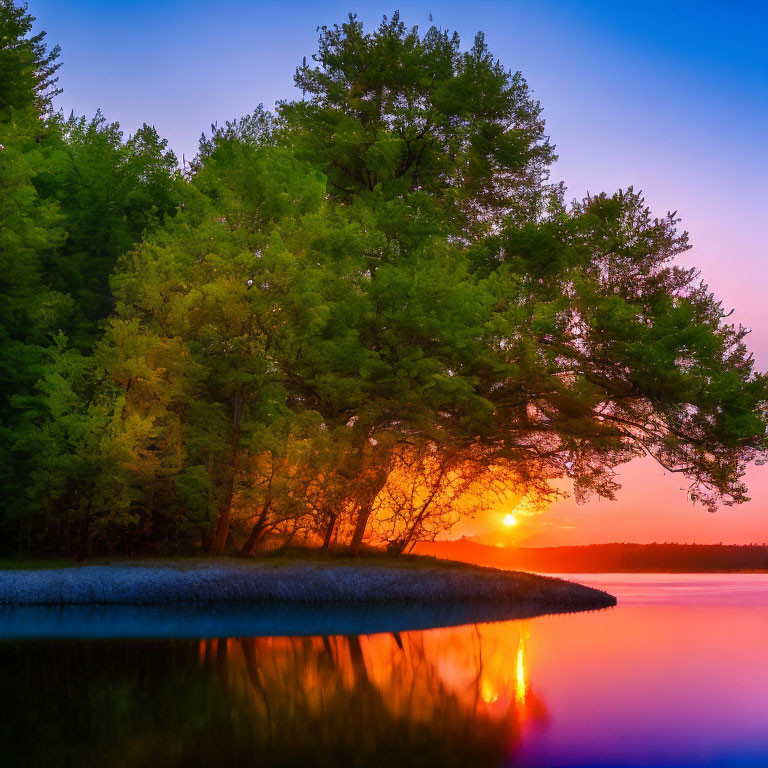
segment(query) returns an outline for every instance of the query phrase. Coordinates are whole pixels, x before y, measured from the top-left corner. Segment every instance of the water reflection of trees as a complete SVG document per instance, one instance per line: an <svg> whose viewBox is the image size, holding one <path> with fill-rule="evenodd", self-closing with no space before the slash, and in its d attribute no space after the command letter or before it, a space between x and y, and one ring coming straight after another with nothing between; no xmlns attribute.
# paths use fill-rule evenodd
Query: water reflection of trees
<svg viewBox="0 0 768 768"><path fill-rule="evenodd" d="M210 639L197 642L32 644L2 647L5 690L15 698L14 714L0 731L14 753L26 758L18 764L203 765L456 765L493 766L511 761L528 725L547 722L545 708L531 689L527 671L525 627L518 622L375 636Z"/></svg>

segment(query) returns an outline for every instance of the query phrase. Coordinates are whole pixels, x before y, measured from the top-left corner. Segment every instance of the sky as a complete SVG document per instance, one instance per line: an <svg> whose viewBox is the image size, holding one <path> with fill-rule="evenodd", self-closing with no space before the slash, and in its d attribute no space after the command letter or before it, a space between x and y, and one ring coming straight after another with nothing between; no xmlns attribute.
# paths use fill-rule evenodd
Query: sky
<svg viewBox="0 0 768 768"><path fill-rule="evenodd" d="M752 329L749 341L760 370L768 370L768 185L764 182L768 165L768 2L570 0L401 2L392 5L370 2L268 2L177 0L30 0L30 9L51 43L62 46L59 108L92 115L98 107L129 134L145 122L155 125L181 159L194 157L199 136L215 121L221 122L298 95L292 83L295 67L316 50L317 26L343 22L351 9L369 26L398 8L405 23L428 29L430 12L436 25L458 31L467 48L478 30L484 31L490 48L506 67L522 72L542 106L548 132L559 153L552 177L565 182L571 197L629 187L642 190L654 215L677 210L693 246L681 261L696 268L736 321ZM535 545L613 541L768 542L768 466L750 469L747 476L753 501L712 514L686 501L686 482L645 460L622 468L623 487L615 502L595 501L579 507L569 499L509 530L517 542ZM499 529L508 509L466 524L460 532L479 535Z"/></svg>

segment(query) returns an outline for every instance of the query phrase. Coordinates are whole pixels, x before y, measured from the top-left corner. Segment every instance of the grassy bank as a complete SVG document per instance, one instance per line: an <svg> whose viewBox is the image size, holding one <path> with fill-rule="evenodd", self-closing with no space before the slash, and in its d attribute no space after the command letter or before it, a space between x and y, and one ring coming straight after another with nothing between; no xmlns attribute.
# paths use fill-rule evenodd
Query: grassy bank
<svg viewBox="0 0 768 768"><path fill-rule="evenodd" d="M306 552L300 555L293 553L250 561L222 558L184 558L93 563L78 566L4 570L0 574L0 605L167 605L177 603L220 604L234 603L341 604L373 605L400 602L421 605L444 603L480 603L540 605L542 612L599 608L615 604L614 598L601 591L559 579L493 569L423 557L390 558L380 554L356 558L339 555L311 555Z"/></svg>

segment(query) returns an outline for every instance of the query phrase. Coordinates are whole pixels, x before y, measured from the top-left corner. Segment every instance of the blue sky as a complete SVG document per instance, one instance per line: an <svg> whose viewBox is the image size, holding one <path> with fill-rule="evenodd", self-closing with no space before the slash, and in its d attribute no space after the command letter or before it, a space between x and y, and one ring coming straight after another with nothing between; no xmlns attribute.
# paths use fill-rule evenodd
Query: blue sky
<svg viewBox="0 0 768 768"><path fill-rule="evenodd" d="M553 176L566 182L571 197L632 185L643 190L655 214L677 209L694 247L684 260L695 266L738 321L752 328L751 343L760 367L768 370L768 187L765 181L768 164L768 2L555 2L412 2L389 5L369 2L277 2L146 0L30 0L30 9L52 42L62 46L59 107L90 115L98 108L130 133L143 122L154 124L179 155L193 156L200 133L213 122L240 116L261 103L271 108L276 100L296 97L292 79L294 67L315 50L318 25L342 22L352 9L369 25L398 8L405 23L427 29L431 12L437 25L457 30L468 47L477 30L483 30L491 49L510 69L521 70L543 107L549 133L560 155ZM768 541L768 527L754 502L739 509L748 531L762 529ZM752 485L768 494L766 471L758 470Z"/></svg>

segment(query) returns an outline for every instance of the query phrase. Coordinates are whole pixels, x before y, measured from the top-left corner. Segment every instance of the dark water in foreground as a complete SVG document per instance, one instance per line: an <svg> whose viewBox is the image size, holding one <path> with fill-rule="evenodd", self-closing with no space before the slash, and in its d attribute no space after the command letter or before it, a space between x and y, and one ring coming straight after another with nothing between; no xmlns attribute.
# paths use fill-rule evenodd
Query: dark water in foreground
<svg viewBox="0 0 768 768"><path fill-rule="evenodd" d="M605 589L619 597L618 607L602 611L397 633L194 639L7 639L0 643L0 763L4 766L88 765L101 766L313 766L552 766L768 766L768 576L607 575L568 576Z"/></svg>

